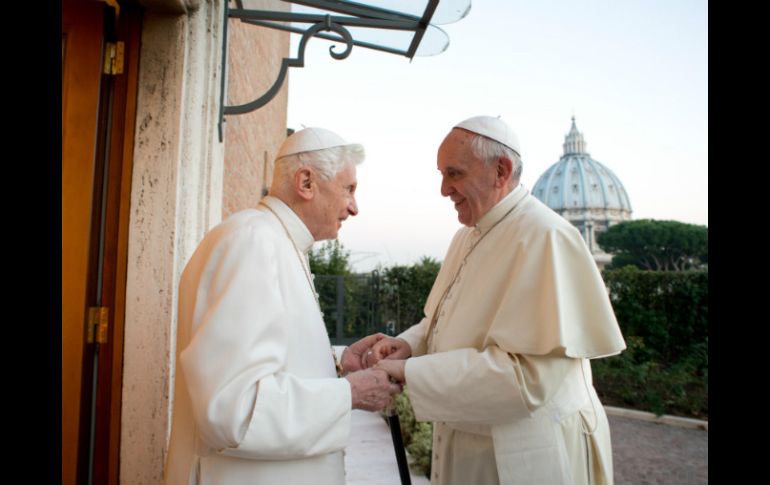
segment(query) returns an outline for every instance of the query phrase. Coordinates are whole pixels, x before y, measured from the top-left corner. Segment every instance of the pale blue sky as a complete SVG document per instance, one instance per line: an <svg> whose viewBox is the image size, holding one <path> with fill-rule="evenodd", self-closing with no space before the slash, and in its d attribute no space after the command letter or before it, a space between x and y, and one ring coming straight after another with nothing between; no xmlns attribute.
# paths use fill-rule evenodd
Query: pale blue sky
<svg viewBox="0 0 770 485"><path fill-rule="evenodd" d="M502 116L520 136L524 166L522 181L530 190L539 176L562 156L562 146L573 113L592 157L612 169L625 185L636 218L670 219L708 225L708 3L700 0L651 0L601 1L542 0L534 2L494 0L475 0L466 19L442 27L451 38L448 50L434 57L417 57L410 63L407 58L355 47L350 57L339 62L328 56L328 42L316 39L309 41L305 68L289 70L289 127L319 126L334 130L348 140L364 144L368 159L358 169L360 215L345 222L339 236L359 271L371 270L376 264L411 264L424 255L442 260L452 236L459 226L451 201L440 196L435 150L454 123L479 114Z"/></svg>

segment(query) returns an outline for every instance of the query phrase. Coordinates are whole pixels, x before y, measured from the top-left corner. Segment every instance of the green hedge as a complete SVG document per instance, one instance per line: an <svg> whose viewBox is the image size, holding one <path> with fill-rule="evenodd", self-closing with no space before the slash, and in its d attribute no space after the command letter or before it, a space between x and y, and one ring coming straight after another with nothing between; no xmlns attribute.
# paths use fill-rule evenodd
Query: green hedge
<svg viewBox="0 0 770 485"><path fill-rule="evenodd" d="M618 356L592 361L596 388L604 403L659 413L708 418L708 271L667 272L643 271L633 267L625 268L604 271L603 276L610 293L610 298L628 348Z"/></svg>
<svg viewBox="0 0 770 485"><path fill-rule="evenodd" d="M636 336L644 338L646 351L650 353L650 358L666 365L678 362L691 351L692 347L708 341L708 271L665 272L661 271L645 271L629 266L621 269L604 271L603 277L610 293L613 308L625 336Z"/></svg>

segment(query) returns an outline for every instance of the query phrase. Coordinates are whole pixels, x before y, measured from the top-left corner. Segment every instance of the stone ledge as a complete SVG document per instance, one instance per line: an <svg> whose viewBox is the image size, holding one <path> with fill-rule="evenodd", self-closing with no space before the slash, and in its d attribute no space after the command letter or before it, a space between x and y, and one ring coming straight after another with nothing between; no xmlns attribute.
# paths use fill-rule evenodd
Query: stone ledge
<svg viewBox="0 0 770 485"><path fill-rule="evenodd" d="M625 417L664 424L688 428L701 429L708 431L708 421L691 418L687 418L668 415L657 416L653 413L642 411L621 408L609 406L604 406L607 414L610 415Z"/></svg>
<svg viewBox="0 0 770 485"><path fill-rule="evenodd" d="M401 483L390 431L387 423L379 413L359 410L353 410L351 417L351 433L348 445L345 452L346 485L392 485ZM429 479L410 470L412 485L430 485Z"/></svg>

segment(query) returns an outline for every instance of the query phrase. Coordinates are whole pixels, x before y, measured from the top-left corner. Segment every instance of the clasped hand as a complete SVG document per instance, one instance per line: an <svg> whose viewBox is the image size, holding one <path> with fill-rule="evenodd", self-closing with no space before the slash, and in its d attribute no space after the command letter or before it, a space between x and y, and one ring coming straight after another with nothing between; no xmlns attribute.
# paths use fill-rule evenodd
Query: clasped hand
<svg viewBox="0 0 770 485"><path fill-rule="evenodd" d="M353 404L353 409L363 409L371 411L379 411L389 406L392 400L392 396L400 392L405 382L404 370L405 366L405 359L411 355L411 349L408 343L402 339L395 338L378 333L363 338L351 345L343 352L341 365L351 385Z"/></svg>

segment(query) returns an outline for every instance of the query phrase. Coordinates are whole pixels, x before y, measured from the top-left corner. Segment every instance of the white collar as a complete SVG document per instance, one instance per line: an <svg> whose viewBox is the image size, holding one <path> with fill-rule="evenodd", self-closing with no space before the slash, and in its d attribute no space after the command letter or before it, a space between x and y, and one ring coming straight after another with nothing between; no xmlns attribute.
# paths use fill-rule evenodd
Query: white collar
<svg viewBox="0 0 770 485"><path fill-rule="evenodd" d="M260 202L272 210L284 225L297 248L304 254L307 254L315 241L311 233L305 224L299 217L287 204L277 197L268 195L263 198Z"/></svg>
<svg viewBox="0 0 770 485"><path fill-rule="evenodd" d="M506 214L529 193L522 183L520 184L503 198L497 204L481 217L474 228L480 232L485 232L491 228L496 222Z"/></svg>

